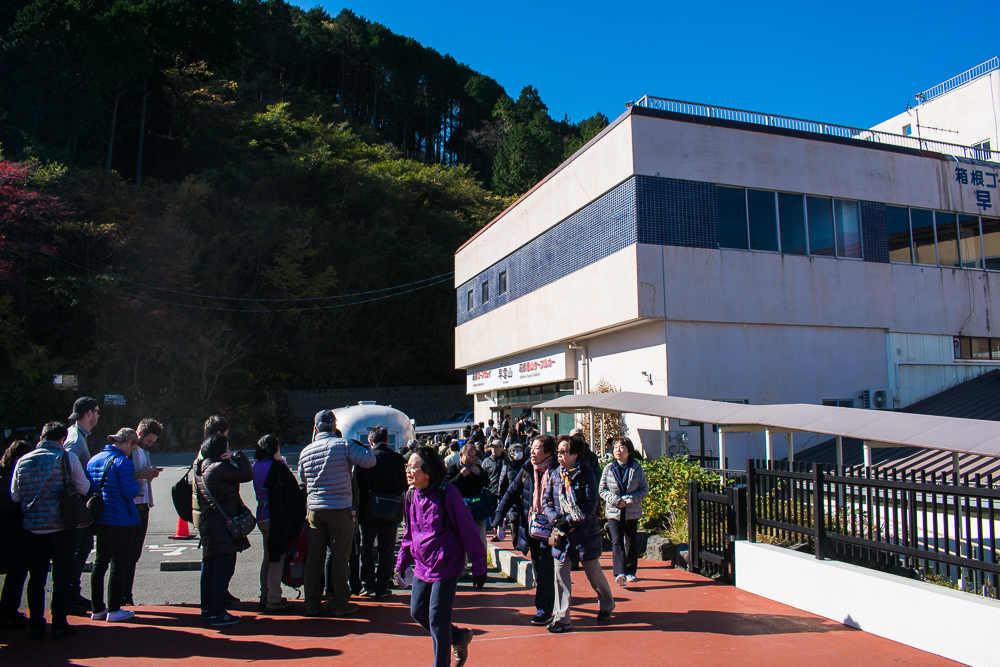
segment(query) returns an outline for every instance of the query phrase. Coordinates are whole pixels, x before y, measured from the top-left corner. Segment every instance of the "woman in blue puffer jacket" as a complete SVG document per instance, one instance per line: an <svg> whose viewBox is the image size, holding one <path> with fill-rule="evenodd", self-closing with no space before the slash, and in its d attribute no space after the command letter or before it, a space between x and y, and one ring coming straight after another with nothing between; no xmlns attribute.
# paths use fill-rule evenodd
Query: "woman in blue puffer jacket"
<svg viewBox="0 0 1000 667"><path fill-rule="evenodd" d="M555 604L552 620L548 627L549 632L560 633L572 630L570 611L572 588L571 571L573 562L579 562L599 600L598 622L610 619L615 606L610 586L600 566L599 558L602 552L602 540L597 516L598 500L598 485L594 472L582 460L587 450L585 441L564 434L558 438L557 449L559 465L551 476L542 500L543 510L553 526L549 542L555 562Z"/></svg>
<svg viewBox="0 0 1000 667"><path fill-rule="evenodd" d="M103 500L104 509L94 525L96 540L96 557L91 575L92 619L113 622L127 621L135 616L134 612L121 609L125 596L125 576L131 558L130 554L134 533L140 523L138 511L133 501L141 487L135 476L135 470L129 456L138 444L138 437L134 429L122 428L116 435L108 436L109 444L87 463L87 473ZM110 564L107 607L104 601L104 579Z"/></svg>

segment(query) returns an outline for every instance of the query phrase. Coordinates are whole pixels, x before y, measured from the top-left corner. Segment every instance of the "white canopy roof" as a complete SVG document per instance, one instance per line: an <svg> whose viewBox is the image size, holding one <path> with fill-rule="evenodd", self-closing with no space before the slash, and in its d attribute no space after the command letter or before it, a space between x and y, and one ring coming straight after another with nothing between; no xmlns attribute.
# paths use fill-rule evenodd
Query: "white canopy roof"
<svg viewBox="0 0 1000 667"><path fill-rule="evenodd" d="M534 409L558 413L601 412L641 414L720 425L730 430L759 430L807 432L855 438L870 442L944 450L954 452L1000 457L1000 422L883 411L801 404L751 405L631 392L616 392L565 396L536 405Z"/></svg>

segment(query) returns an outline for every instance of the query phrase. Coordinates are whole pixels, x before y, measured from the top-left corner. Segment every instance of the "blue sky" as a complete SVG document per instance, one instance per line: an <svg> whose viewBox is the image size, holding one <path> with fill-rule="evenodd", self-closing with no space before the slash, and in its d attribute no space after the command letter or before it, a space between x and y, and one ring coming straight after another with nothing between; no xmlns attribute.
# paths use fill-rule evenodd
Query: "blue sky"
<svg viewBox="0 0 1000 667"><path fill-rule="evenodd" d="M323 6L334 16L344 7L399 34L409 36L497 80L515 98L524 85L536 86L555 119L568 115L574 122L600 111L613 119L624 110L626 102L647 94L857 126L868 127L901 112L913 95L1000 54L1000 43L993 37L1000 13L993 2L864 2L819 3L675 2L530 2L510 0L490 3L446 0L431 3L397 0L363 0L332 2L288 0L305 8Z"/></svg>

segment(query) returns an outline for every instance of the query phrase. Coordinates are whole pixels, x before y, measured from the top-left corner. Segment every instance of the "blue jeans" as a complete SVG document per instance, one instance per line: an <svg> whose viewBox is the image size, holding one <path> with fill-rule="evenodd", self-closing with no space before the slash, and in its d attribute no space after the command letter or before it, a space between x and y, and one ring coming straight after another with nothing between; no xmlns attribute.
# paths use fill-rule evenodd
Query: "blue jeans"
<svg viewBox="0 0 1000 667"><path fill-rule="evenodd" d="M462 640L462 629L451 623L452 612L458 581L458 576L436 582L425 582L417 578L413 579L411 595L411 617L431 633L435 658L434 667L450 667L452 659L451 647Z"/></svg>
<svg viewBox="0 0 1000 667"><path fill-rule="evenodd" d="M210 616L217 617L225 614L228 595L228 586L235 571L237 556L236 552L215 557L203 559L202 571L200 584L201 592L201 612L210 612Z"/></svg>

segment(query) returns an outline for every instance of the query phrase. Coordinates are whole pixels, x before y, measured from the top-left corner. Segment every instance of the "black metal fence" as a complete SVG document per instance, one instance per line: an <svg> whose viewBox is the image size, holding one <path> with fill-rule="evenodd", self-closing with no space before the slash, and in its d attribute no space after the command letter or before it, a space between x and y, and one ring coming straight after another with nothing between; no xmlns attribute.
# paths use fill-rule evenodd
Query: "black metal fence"
<svg viewBox="0 0 1000 667"><path fill-rule="evenodd" d="M762 541L812 550L817 559L829 557L887 569L901 569L947 583L958 579L963 589L995 598L1000 587L1000 558L997 549L997 526L1000 519L1000 480L976 475L933 474L921 471L855 467L838 474L837 468L820 464L749 460L747 466L748 537L751 542ZM699 534L713 534L712 530L699 526Z"/></svg>
<svg viewBox="0 0 1000 667"><path fill-rule="evenodd" d="M747 538L746 488L735 486L728 482L734 476L725 476L720 484L705 484L695 481L688 482L688 524L689 562L690 570L734 582L734 540ZM724 474L736 471L718 471Z"/></svg>

